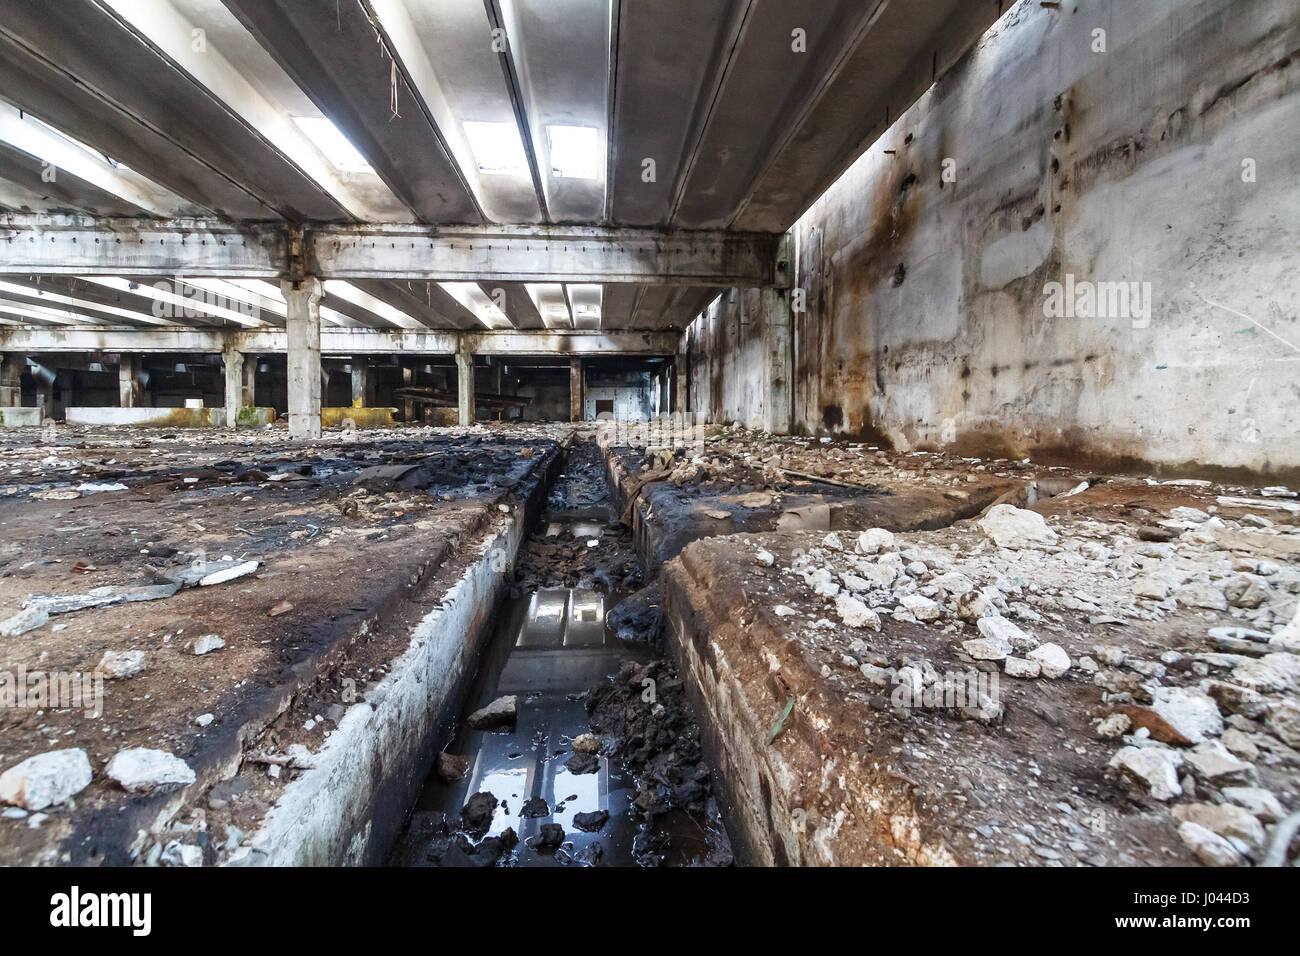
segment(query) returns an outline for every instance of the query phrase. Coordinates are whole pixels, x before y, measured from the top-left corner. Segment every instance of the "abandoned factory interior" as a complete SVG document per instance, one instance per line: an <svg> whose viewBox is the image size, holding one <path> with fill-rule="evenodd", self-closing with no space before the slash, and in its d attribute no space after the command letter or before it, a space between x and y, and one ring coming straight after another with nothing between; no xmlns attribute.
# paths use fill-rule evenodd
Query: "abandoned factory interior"
<svg viewBox="0 0 1300 956"><path fill-rule="evenodd" d="M1298 865L1300 805L1300 5L1286 0L0 0L0 866L202 869L218 874L277 866L419 868L811 867L1228 868L1209 879ZM40 922L99 920L86 882Z"/></svg>

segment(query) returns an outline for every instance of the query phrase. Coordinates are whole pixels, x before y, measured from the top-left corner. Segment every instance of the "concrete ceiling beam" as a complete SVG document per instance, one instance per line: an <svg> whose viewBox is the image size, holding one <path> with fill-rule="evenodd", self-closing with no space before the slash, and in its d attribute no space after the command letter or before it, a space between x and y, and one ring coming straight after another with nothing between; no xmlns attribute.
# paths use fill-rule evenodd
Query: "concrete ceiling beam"
<svg viewBox="0 0 1300 956"><path fill-rule="evenodd" d="M323 278L454 281L617 283L688 286L753 287L777 283L777 236L757 233L713 232L672 232L577 226L469 227L373 226L314 226L305 231L303 255L309 272ZM100 219L71 215L0 215L0 259L6 272L34 275L168 275L277 278L288 269L288 232L274 225L239 225L203 220Z"/></svg>
<svg viewBox="0 0 1300 956"><path fill-rule="evenodd" d="M551 357L559 355L673 355L680 336L675 332L602 331L598 332L527 331L521 330L475 332L345 329L321 328L321 354L347 355L404 353L454 356L458 348L468 348L473 354L526 357ZM232 331L179 328L133 329L64 326L56 328L0 328L0 351L29 353L102 352L153 353L219 353L229 346L246 353L275 353L287 350L287 337L284 329L264 329Z"/></svg>

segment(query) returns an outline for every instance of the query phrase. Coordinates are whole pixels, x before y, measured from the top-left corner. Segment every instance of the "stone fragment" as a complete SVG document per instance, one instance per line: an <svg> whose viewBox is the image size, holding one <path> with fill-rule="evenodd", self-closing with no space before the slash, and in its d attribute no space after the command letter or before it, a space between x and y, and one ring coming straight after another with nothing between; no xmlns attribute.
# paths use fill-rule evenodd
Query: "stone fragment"
<svg viewBox="0 0 1300 956"><path fill-rule="evenodd" d="M207 634L199 637L195 642L193 648L193 653L197 656L201 656L220 649L225 646L224 640L215 634Z"/></svg>
<svg viewBox="0 0 1300 956"><path fill-rule="evenodd" d="M1221 793L1230 802L1247 810L1259 820L1267 824L1276 823L1286 815L1286 811L1276 796L1270 791L1261 787L1238 786L1222 788Z"/></svg>
<svg viewBox="0 0 1300 956"><path fill-rule="evenodd" d="M936 620L941 616L942 611L940 606L935 601L920 595L911 594L902 596L899 600L900 604L910 612L916 620L924 622Z"/></svg>
<svg viewBox="0 0 1300 956"><path fill-rule="evenodd" d="M1192 744L1198 744L1208 739L1222 734L1224 727L1222 716L1213 698L1199 691L1185 688L1159 686L1152 690L1152 710L1184 738Z"/></svg>
<svg viewBox="0 0 1300 956"><path fill-rule="evenodd" d="M1221 786L1227 784L1254 784L1256 773L1253 764L1239 759L1233 755L1217 740L1211 740L1197 745L1185 756L1185 763L1197 778L1206 782Z"/></svg>
<svg viewBox="0 0 1300 956"><path fill-rule="evenodd" d="M1201 862L1207 866L1220 867L1239 866L1243 861L1242 856L1230 842L1207 828L1194 822L1186 822L1179 825L1178 832L1183 841Z"/></svg>
<svg viewBox="0 0 1300 956"><path fill-rule="evenodd" d="M884 551L893 551L895 544L894 534L884 529L874 528L860 533L856 546L856 550L863 554L870 555L878 554Z"/></svg>
<svg viewBox="0 0 1300 956"><path fill-rule="evenodd" d="M1014 657L1007 657L1004 662L1004 672L1008 677L1030 679L1040 676L1041 666L1038 662Z"/></svg>
<svg viewBox="0 0 1300 956"><path fill-rule="evenodd" d="M1127 746L1119 750L1109 761L1109 766L1119 771L1121 775L1133 780L1143 787L1156 800L1167 801L1182 794L1182 788L1177 777L1177 769L1181 766L1183 758L1181 754L1168 748L1155 746L1143 747Z"/></svg>
<svg viewBox="0 0 1300 956"><path fill-rule="evenodd" d="M982 637L1002 641L1008 644L1014 650L1024 652L1031 651L1040 645L1038 640L1007 619L1000 616L987 616L978 619L976 623L978 630Z"/></svg>
<svg viewBox="0 0 1300 956"><path fill-rule="evenodd" d="M462 779L468 768L470 758L466 755L457 755L444 751L439 753L436 765L437 774L442 781L449 784L454 783Z"/></svg>
<svg viewBox="0 0 1300 956"><path fill-rule="evenodd" d="M144 670L146 665L146 656L144 650L136 650L121 652L109 650L105 652L96 669L101 671L105 679L125 679L135 676Z"/></svg>
<svg viewBox="0 0 1300 956"><path fill-rule="evenodd" d="M978 523L979 527L998 547L1016 550L1048 547L1057 544L1058 535L1048 527L1042 516L1035 512L1017 508L1008 504L1000 504L992 507Z"/></svg>
<svg viewBox="0 0 1300 956"><path fill-rule="evenodd" d="M92 778L92 769L85 751L76 747L45 752L25 759L0 775L0 802L24 808L29 811L39 811L62 803L88 786Z"/></svg>
<svg viewBox="0 0 1300 956"><path fill-rule="evenodd" d="M195 773L183 760L165 751L146 748L132 748L118 751L106 766L106 774L130 792L143 793L192 784L195 780Z"/></svg>
<svg viewBox="0 0 1300 956"><path fill-rule="evenodd" d="M1218 805L1203 803L1192 803L1175 806L1172 811L1173 818L1179 823L1194 822L1223 837L1239 839L1253 846L1262 845L1265 839L1264 827L1254 815L1244 808L1230 804Z"/></svg>
<svg viewBox="0 0 1300 956"><path fill-rule="evenodd" d="M845 594L841 594L836 597L836 611L842 623L849 627L858 628L866 628L877 631L881 630L881 622L878 614L861 601L851 596Z"/></svg>
<svg viewBox="0 0 1300 956"><path fill-rule="evenodd" d="M517 707L518 701L516 695L506 695L496 699L484 707L472 712L467 719L467 725L474 729L487 729L516 721L517 715Z"/></svg>
<svg viewBox="0 0 1300 956"><path fill-rule="evenodd" d="M1052 679L1060 678L1069 670L1071 663L1069 656L1059 645L1052 643L1045 643L1029 652L1027 656L1030 661L1034 661L1040 665L1043 676Z"/></svg>

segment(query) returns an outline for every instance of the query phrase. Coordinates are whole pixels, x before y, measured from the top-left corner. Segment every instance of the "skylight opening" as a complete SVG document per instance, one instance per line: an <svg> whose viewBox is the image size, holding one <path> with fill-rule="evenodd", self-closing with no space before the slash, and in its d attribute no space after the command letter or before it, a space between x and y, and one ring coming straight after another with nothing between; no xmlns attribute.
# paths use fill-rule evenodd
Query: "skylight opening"
<svg viewBox="0 0 1300 956"><path fill-rule="evenodd" d="M341 171L350 172L373 172L372 167L360 153L329 119L322 117L294 116L293 121L326 158L332 164Z"/></svg>
<svg viewBox="0 0 1300 956"><path fill-rule="evenodd" d="M527 173L527 161L517 127L513 123L466 121L462 125L480 173L496 175L520 175Z"/></svg>
<svg viewBox="0 0 1300 956"><path fill-rule="evenodd" d="M549 155L552 174L558 178L599 179L603 177L604 155L600 147L600 136L598 128L585 126L549 125L547 129Z"/></svg>

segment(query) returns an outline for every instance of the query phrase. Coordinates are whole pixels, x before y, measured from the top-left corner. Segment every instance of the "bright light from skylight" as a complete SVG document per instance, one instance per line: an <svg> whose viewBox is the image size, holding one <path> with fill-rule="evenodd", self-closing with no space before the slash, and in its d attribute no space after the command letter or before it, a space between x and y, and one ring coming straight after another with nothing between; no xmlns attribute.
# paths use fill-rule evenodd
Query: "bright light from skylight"
<svg viewBox="0 0 1300 956"><path fill-rule="evenodd" d="M308 138L334 166L343 171L358 172L368 172L372 169L365 159L329 119L322 117L306 117L294 116L293 120Z"/></svg>
<svg viewBox="0 0 1300 956"><path fill-rule="evenodd" d="M516 125L511 123L466 121L462 124L480 172L487 174L522 174L527 172L527 161Z"/></svg>
<svg viewBox="0 0 1300 956"><path fill-rule="evenodd" d="M553 176L564 178L599 179L602 175L605 157L601 151L599 131L595 127L579 126L549 125L547 129L550 160Z"/></svg>

